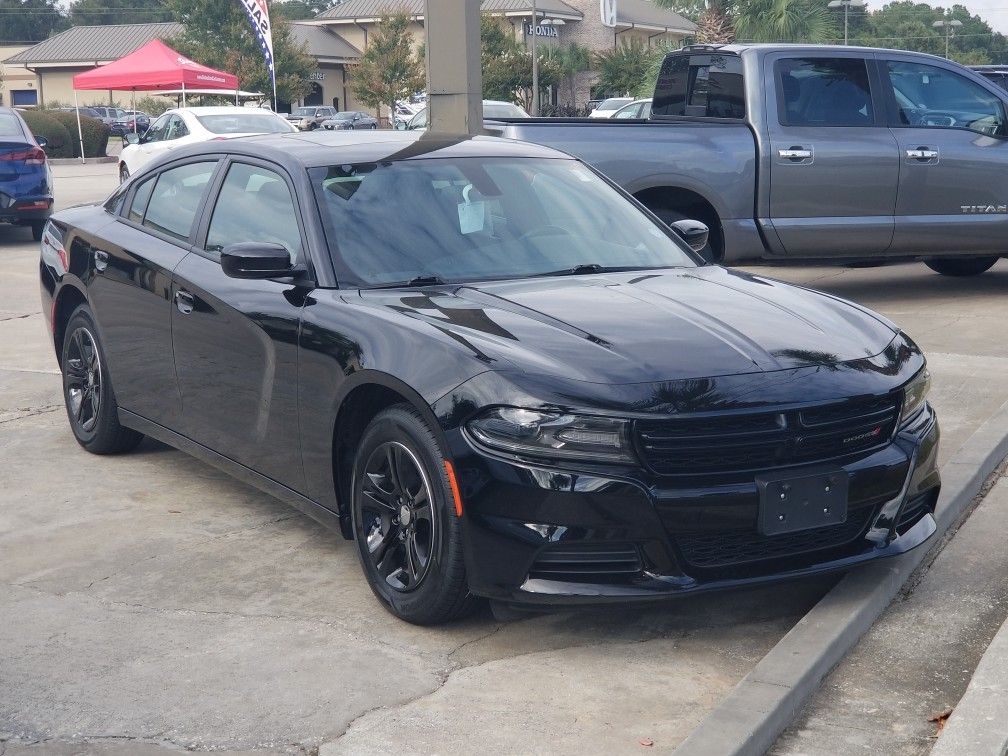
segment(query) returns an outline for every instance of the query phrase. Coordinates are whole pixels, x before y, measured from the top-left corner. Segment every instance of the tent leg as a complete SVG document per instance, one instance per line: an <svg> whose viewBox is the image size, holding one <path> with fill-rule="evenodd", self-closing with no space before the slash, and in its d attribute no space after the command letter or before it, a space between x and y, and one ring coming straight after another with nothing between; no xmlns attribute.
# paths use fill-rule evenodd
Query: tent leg
<svg viewBox="0 0 1008 756"><path fill-rule="evenodd" d="M74 89L74 97L75 109L78 131L81 156L81 160L82 164L85 163L83 140L81 123L78 102L77 91Z"/></svg>
<svg viewBox="0 0 1008 756"><path fill-rule="evenodd" d="M137 122L135 89L132 89L132 98L131 107L133 111L134 131L135 135L138 131Z"/></svg>
<svg viewBox="0 0 1008 756"><path fill-rule="evenodd" d="M186 105L186 95L185 84L183 80L182 85L182 89L181 93L182 101L182 106L185 107Z"/></svg>

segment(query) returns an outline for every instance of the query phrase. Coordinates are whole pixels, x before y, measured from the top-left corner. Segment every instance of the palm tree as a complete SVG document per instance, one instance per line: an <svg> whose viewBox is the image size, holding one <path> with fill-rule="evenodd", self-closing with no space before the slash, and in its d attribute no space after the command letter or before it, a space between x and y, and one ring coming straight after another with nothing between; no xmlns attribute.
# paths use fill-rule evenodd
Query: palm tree
<svg viewBox="0 0 1008 756"><path fill-rule="evenodd" d="M574 42L562 47L550 48L550 54L556 59L562 78L567 79L570 86L570 99L572 106L575 102L576 86L576 78L579 73L590 70L592 65L592 51L587 47Z"/></svg>
<svg viewBox="0 0 1008 756"><path fill-rule="evenodd" d="M759 42L794 42L817 43L828 41L834 37L833 25L825 3L812 0L749 0L739 5L734 24L735 36L740 40Z"/></svg>

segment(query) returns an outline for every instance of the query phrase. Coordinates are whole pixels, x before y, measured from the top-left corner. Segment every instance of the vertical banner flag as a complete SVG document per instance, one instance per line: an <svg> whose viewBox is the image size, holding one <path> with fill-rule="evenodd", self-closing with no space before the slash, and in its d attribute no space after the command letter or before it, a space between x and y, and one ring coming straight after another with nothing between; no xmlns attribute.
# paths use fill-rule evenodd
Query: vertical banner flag
<svg viewBox="0 0 1008 756"><path fill-rule="evenodd" d="M247 15L262 49L272 82L273 92L273 110L277 110L276 91L276 80L274 64L272 34L268 8L266 0L239 0Z"/></svg>

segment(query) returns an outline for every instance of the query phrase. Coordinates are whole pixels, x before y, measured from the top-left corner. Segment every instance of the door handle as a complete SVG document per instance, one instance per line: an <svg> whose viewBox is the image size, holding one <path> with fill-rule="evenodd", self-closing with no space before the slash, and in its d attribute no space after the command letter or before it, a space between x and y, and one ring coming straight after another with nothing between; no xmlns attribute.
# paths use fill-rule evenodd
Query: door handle
<svg viewBox="0 0 1008 756"><path fill-rule="evenodd" d="M813 158L813 152L811 149L799 147L794 147L786 149L779 149L779 157L792 160L805 160Z"/></svg>
<svg viewBox="0 0 1008 756"><path fill-rule="evenodd" d="M906 154L907 158L913 160L937 160L940 154L938 150L924 147L919 147L915 149L907 149Z"/></svg>
<svg viewBox="0 0 1008 756"><path fill-rule="evenodd" d="M94 253L95 267L98 272L102 272L106 270L109 260L109 255L106 251L95 248Z"/></svg>
<svg viewBox="0 0 1008 756"><path fill-rule="evenodd" d="M192 313L195 307L195 300L192 294L184 290L180 289L176 291L175 298L176 308L183 314L188 314Z"/></svg>

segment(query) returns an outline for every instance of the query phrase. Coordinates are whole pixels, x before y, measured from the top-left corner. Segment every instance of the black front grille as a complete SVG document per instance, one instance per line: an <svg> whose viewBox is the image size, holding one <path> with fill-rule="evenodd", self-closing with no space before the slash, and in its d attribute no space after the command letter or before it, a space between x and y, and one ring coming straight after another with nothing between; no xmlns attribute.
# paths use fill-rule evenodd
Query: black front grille
<svg viewBox="0 0 1008 756"><path fill-rule="evenodd" d="M539 553L530 570L529 577L556 580L607 580L633 577L641 572L643 568L640 554L635 544L617 543L612 544L606 543L565 544L561 543L547 547Z"/></svg>
<svg viewBox="0 0 1008 756"><path fill-rule="evenodd" d="M881 397L853 400L797 410L738 413L638 421L635 426L639 451L645 463L653 472L663 475L695 475L754 472L787 465L817 462L868 452L888 445L897 427L901 401L899 393Z"/></svg>
<svg viewBox="0 0 1008 756"><path fill-rule="evenodd" d="M691 565L702 568L718 568L799 555L806 553L846 545L863 534L866 530L875 507L864 507L850 512L846 521L840 524L779 535L767 536L748 530L679 534L675 540L685 560Z"/></svg>

